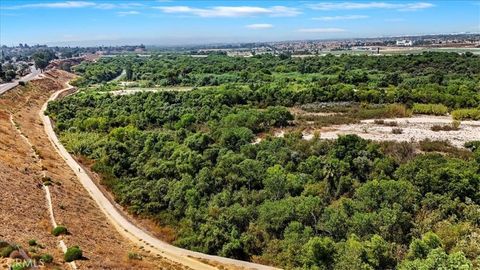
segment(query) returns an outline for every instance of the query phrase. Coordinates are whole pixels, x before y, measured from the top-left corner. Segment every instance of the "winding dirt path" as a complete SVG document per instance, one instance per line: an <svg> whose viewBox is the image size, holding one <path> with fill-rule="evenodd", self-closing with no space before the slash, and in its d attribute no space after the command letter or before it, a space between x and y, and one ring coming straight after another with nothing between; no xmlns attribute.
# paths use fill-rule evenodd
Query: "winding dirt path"
<svg viewBox="0 0 480 270"><path fill-rule="evenodd" d="M137 226L127 219L115 205L113 205L84 170L68 152L59 140L53 129L51 119L44 114L49 101L55 100L62 93L74 90L72 86L68 87L53 93L43 106L39 113L44 127L45 132L53 146L66 163L73 171L82 185L119 232L136 244L141 245L145 245L145 249L155 253L159 253L162 256L173 261L189 267L193 269L204 270L218 269L217 268L201 262L195 258L216 262L223 264L246 269L271 270L276 268L253 263L200 253L176 247L160 240L150 234Z"/></svg>

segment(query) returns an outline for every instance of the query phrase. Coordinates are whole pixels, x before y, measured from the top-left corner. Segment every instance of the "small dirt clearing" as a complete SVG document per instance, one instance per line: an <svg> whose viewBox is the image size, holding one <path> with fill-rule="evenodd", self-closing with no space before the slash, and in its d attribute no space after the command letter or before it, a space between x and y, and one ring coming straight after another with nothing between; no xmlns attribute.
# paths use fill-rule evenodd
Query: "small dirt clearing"
<svg viewBox="0 0 480 270"><path fill-rule="evenodd" d="M336 139L338 135L351 134L355 134L363 138L378 141L420 141L425 139L438 140L449 140L454 146L463 147L464 143L469 141L480 140L480 121L462 121L458 130L446 131L432 131L431 127L435 125L448 125L452 123L451 117L447 116L433 116L417 115L409 118L398 118L388 119L388 122L396 122L397 126L393 127L376 123L374 119L364 120L357 124L337 125L328 127L328 128L304 131L304 139L312 139L315 131L319 131L321 139ZM401 129L401 134L393 134L391 130L395 128Z"/></svg>

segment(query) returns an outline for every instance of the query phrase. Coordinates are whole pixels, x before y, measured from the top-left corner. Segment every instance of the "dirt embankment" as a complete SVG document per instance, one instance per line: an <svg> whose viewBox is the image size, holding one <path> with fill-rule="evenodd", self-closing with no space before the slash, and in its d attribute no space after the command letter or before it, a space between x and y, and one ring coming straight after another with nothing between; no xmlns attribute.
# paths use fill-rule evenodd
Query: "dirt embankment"
<svg viewBox="0 0 480 270"><path fill-rule="evenodd" d="M59 238L52 235L44 192L41 185L42 181L41 176L42 169L47 171L47 175L53 183L50 187L53 209L57 223L67 226L70 234L62 237L67 246L79 245L82 249L86 260L77 261L78 269L186 269L159 256L154 256L131 244L127 239L123 238L107 220L77 180L74 174L55 151L45 134L38 113L43 104L53 92L64 87L64 83L72 78L71 74L59 71L53 71L44 78L30 82L25 86L18 86L0 97L0 184L2 188L2 196L0 196L0 219L3 223L0 227L0 238L17 243L25 247L30 239L35 239L45 247L40 252L53 254L56 267L68 269L67 265L63 263L63 255L57 246ZM10 121L10 113L22 133L27 137L42 160L43 169L36 161L31 148L20 136ZM142 260L129 259L128 253L136 253L142 256Z"/></svg>

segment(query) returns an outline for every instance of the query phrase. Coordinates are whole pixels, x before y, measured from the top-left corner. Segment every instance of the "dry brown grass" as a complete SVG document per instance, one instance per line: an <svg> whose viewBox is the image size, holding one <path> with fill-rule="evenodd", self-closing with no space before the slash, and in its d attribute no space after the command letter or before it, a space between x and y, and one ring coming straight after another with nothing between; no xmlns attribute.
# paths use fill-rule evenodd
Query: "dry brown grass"
<svg viewBox="0 0 480 270"><path fill-rule="evenodd" d="M0 218L1 222L0 231L0 239L4 239L10 242L19 244L23 246L28 246L28 240L34 238L45 247L41 252L53 254L55 258L61 258L61 253L56 247L57 243L56 239L52 238L49 231L51 229L47 210L44 192L38 185L40 181L38 173L39 168L32 156L31 149L20 136L10 122L8 113L0 109L0 185L2 189L0 200ZM2 97L0 104L5 104L5 100Z"/></svg>

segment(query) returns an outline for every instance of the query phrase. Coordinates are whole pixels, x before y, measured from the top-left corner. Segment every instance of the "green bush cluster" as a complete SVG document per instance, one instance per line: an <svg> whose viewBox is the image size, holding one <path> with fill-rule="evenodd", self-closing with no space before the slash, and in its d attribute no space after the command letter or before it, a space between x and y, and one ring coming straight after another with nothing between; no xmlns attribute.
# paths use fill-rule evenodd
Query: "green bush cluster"
<svg viewBox="0 0 480 270"><path fill-rule="evenodd" d="M11 270L24 270L29 269L32 264L30 263L32 262L15 262L17 263L13 263L10 267Z"/></svg>
<svg viewBox="0 0 480 270"><path fill-rule="evenodd" d="M448 112L448 107L442 104L425 104L415 103L412 108L413 112L418 114L422 114L441 115L446 115Z"/></svg>
<svg viewBox="0 0 480 270"><path fill-rule="evenodd" d="M83 257L83 253L81 249L77 246L75 246L67 248L67 250L64 255L64 259L66 262L70 262L84 258Z"/></svg>
<svg viewBox="0 0 480 270"><path fill-rule="evenodd" d="M480 109L460 109L452 111L451 116L452 114L453 119L458 120L480 120Z"/></svg>
<svg viewBox="0 0 480 270"><path fill-rule="evenodd" d="M52 234L55 236L63 235L68 234L68 231L66 227L61 225L56 226L52 231Z"/></svg>
<svg viewBox="0 0 480 270"><path fill-rule="evenodd" d="M9 245L5 246L0 249L0 257L7 257L16 249L13 246Z"/></svg>
<svg viewBox="0 0 480 270"><path fill-rule="evenodd" d="M42 256L41 254L40 260L45 263L52 263L53 261L53 256L49 254L43 254Z"/></svg>

